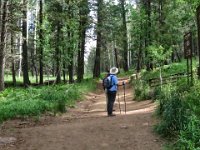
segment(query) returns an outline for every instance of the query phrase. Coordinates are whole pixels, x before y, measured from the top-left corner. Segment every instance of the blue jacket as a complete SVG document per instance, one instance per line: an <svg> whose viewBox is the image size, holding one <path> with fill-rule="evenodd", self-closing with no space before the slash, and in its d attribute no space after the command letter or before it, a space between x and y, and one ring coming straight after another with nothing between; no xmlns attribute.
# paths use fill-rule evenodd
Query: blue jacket
<svg viewBox="0 0 200 150"><path fill-rule="evenodd" d="M112 78L112 85L113 85L108 91L114 92L117 91L118 80L116 76L116 75L111 74L109 77Z"/></svg>

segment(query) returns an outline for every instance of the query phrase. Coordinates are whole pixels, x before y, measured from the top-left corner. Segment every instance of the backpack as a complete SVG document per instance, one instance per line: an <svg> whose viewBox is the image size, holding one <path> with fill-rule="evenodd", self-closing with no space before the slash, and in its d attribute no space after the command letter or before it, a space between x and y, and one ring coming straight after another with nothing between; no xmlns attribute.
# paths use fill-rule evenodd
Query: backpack
<svg viewBox="0 0 200 150"><path fill-rule="evenodd" d="M112 76L109 76L105 78L104 77L103 84L104 89L108 89L108 90L113 86L112 83Z"/></svg>

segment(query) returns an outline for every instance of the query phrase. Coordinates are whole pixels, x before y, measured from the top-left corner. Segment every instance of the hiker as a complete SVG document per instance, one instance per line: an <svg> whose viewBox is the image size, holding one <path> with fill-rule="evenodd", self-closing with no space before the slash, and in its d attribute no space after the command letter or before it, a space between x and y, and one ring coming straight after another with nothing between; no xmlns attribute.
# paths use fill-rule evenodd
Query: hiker
<svg viewBox="0 0 200 150"><path fill-rule="evenodd" d="M111 87L109 88L107 88L107 94L108 98L107 109L108 116L115 116L115 114L113 114L113 108L116 97L118 83L118 79L116 75L118 72L118 68L114 67L110 69L110 74L108 78L110 78L111 83Z"/></svg>

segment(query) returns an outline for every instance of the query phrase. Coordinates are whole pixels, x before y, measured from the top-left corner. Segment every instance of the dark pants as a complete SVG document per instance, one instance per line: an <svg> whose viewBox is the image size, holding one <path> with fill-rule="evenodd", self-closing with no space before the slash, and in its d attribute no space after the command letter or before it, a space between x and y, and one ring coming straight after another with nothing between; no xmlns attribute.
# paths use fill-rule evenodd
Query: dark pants
<svg viewBox="0 0 200 150"><path fill-rule="evenodd" d="M115 100L116 96L116 92L117 91L113 92L108 91L107 94L108 98L107 109L108 115L111 115L113 111L113 107Z"/></svg>

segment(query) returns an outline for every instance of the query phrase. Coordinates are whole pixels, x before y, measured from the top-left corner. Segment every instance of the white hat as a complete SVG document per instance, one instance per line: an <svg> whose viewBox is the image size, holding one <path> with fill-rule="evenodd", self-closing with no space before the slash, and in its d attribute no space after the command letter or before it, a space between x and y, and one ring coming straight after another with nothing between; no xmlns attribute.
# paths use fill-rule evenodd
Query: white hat
<svg viewBox="0 0 200 150"><path fill-rule="evenodd" d="M117 74L118 72L118 68L114 67L113 66L110 70L110 74Z"/></svg>

